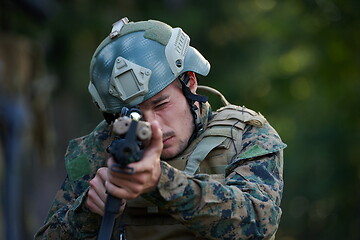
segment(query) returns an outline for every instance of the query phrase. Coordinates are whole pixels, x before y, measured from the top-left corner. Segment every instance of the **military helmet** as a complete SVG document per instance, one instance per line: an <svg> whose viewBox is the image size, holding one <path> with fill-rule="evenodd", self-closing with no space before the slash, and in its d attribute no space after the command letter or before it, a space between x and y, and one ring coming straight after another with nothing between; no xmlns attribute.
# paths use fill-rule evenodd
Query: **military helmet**
<svg viewBox="0 0 360 240"><path fill-rule="evenodd" d="M90 81L88 89L94 101L101 111L113 114L120 113L123 107L133 107L145 101L158 93L170 84L183 73L190 71L206 76L209 72L210 68L209 62L194 48L189 46L190 38L181 28L173 28L162 22L154 20L135 22L129 22L126 17L113 24L111 34L103 40L96 50L92 58L90 66Z"/></svg>

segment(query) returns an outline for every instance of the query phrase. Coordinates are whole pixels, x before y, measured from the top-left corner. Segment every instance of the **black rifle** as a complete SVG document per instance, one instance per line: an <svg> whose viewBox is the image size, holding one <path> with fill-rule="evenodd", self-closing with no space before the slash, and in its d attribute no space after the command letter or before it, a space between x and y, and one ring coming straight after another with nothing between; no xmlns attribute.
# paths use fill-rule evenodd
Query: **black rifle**
<svg viewBox="0 0 360 240"><path fill-rule="evenodd" d="M151 131L150 124L140 120L142 115L140 110L134 108L132 109L123 108L120 117L114 121L112 131L116 136L107 149L107 150L113 157L116 163L110 167L112 171L129 174L133 174L133 169L127 166L130 163L141 160L143 153L143 146L145 141L150 139L151 135ZM98 237L99 240L107 240L111 239L112 232L116 216L120 208L122 200L113 196L108 194L105 205L105 209ZM126 239L123 234L119 239Z"/></svg>

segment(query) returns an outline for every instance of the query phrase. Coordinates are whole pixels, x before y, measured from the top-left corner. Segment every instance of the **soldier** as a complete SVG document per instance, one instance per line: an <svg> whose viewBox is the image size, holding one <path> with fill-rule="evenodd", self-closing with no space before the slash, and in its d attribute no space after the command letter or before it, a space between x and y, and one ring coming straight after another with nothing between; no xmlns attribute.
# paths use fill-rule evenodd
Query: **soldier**
<svg viewBox="0 0 360 240"><path fill-rule="evenodd" d="M114 24L111 33L97 48L91 61L89 90L95 103L103 113L105 118L89 135L70 141L65 158L67 176L55 199L44 224L36 235L35 239L97 239L106 200L108 194L124 200L119 208L112 234L114 239L130 239L273 239L278 228L281 214L280 204L283 188L283 150L286 146L263 116L249 109L229 104L223 96L225 106L213 113L206 97L197 94L198 85L195 73L206 76L210 69L210 64L197 50L189 45L190 39L180 28L173 28L159 21L130 22L125 18ZM133 175L112 171L114 160L105 150L112 140L111 125L124 107L139 106L145 120L151 124L152 134L150 143L146 146L141 160L127 165L134 170Z"/></svg>

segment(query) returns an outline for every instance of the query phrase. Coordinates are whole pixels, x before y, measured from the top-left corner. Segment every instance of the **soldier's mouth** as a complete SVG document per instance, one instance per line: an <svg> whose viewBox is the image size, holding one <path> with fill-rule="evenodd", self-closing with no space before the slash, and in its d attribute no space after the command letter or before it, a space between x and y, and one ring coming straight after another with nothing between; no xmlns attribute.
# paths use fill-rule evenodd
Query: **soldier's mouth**
<svg viewBox="0 0 360 240"><path fill-rule="evenodd" d="M170 136L163 139L163 145L166 146L164 145L169 145L174 137L175 136Z"/></svg>

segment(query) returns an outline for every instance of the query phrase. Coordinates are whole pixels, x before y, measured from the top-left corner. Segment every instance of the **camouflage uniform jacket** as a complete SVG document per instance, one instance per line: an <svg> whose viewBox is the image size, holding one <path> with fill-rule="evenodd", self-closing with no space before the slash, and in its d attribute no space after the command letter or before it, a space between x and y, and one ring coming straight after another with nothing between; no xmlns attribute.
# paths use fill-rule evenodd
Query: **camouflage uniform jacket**
<svg viewBox="0 0 360 240"><path fill-rule="evenodd" d="M147 215L139 214L140 218L127 218L135 212L141 212L132 201L127 202L129 213L124 213L125 217L117 220L113 235L118 237L119 224L125 222L129 240L140 238L132 238L133 233L144 231L141 236L146 236L142 239L269 239L274 236L279 224L281 213L280 203L283 189L283 160L282 151L286 146L275 131L262 116L248 109L231 105L212 114L209 105L203 105L202 121L205 127L182 155L173 160L166 162L162 161L162 173L156 190L143 195L140 203L153 203L147 205ZM36 239L96 239L101 221L101 217L89 211L85 204L86 195L89 187L88 183L95 175L97 169L105 165L109 155L104 151L111 141L109 126L102 121L90 135L70 141L65 158L68 175L56 196L45 223L35 236ZM151 225L166 225L159 228Z"/></svg>

